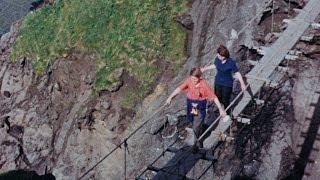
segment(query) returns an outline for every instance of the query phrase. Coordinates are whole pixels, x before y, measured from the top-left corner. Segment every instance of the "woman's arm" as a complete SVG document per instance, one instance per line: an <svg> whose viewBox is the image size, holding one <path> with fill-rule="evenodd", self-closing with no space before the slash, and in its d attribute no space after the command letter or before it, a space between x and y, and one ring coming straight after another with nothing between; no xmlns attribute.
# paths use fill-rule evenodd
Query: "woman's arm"
<svg viewBox="0 0 320 180"><path fill-rule="evenodd" d="M180 87L179 87L175 89L170 95L167 99L165 105L169 105L170 104L173 97L174 97L181 92L181 91Z"/></svg>
<svg viewBox="0 0 320 180"><path fill-rule="evenodd" d="M213 63L212 65L209 65L202 68L201 69L202 72L213 69L217 68L216 67Z"/></svg>
<svg viewBox="0 0 320 180"><path fill-rule="evenodd" d="M241 86L241 90L244 91L246 90L246 86L243 79L242 74L241 76L240 72L236 72L235 74L235 78L239 80Z"/></svg>

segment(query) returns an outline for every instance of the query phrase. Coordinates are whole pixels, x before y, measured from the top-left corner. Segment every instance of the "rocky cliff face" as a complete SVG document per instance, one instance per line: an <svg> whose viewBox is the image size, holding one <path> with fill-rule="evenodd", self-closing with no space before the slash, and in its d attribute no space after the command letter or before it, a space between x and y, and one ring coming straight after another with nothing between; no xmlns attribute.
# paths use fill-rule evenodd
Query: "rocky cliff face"
<svg viewBox="0 0 320 180"><path fill-rule="evenodd" d="M192 4L189 12L177 19L188 31L188 42L187 48L190 56L176 77L171 79L166 76L161 77L153 92L144 99L134 112L128 112L121 108L117 99L125 90L130 78L125 72L119 71L116 78L122 78L124 85L115 87L110 91L98 93L94 91L93 81L95 74L95 55L81 52L73 52L70 56L56 60L46 71L43 75L35 74L30 59L22 59L16 62L10 62L9 55L14 41L17 35L19 24L13 25L10 32L1 37L0 74L0 119L0 172L21 168L35 170L42 175L46 168L55 175L57 179L76 179L113 149L126 136L146 120L153 119L128 140L127 168L128 176L132 178L161 153L163 148L175 141L176 137L185 133L180 128L186 126L181 123L184 115L184 97L179 95L168 109L162 106L169 93L188 75L190 69L195 66L202 66L209 63L215 55L215 49L220 44L227 44L231 51L233 56L242 68L243 73L248 70L248 65L242 60L249 57L245 55L253 52L248 50L254 45L260 45L256 38L259 34L264 38L267 34L259 31L263 25L260 21L262 17L266 21L263 10L268 7L268 0L251 0L247 1L235 0L221 0L217 1L205 0L195 0ZM270 103L260 108L252 107L258 114L251 114L256 121L249 127L238 126L234 131L239 137L234 143L225 145L216 152L219 157L219 162L215 168L215 173L210 172L206 179L217 178L228 178L244 175L253 177L258 175L261 179L276 178L284 171L279 165L292 161L294 157L284 160L287 154L294 156L294 142L289 135L294 131L295 120L301 113L293 113L300 110L295 108L300 105L291 96L295 97L293 89L299 89L302 76L295 85L296 80L290 76L284 82L280 89L275 90L265 89L265 97L269 98ZM124 149L118 149L84 178L88 179L123 179ZM178 133L172 138L163 138L166 131L178 126ZM262 132L266 136L259 141L253 138ZM209 81L213 81L214 71L205 75ZM159 162L159 166L171 157L166 154ZM310 68L313 73L319 68ZM265 118L276 113L275 117Z"/></svg>

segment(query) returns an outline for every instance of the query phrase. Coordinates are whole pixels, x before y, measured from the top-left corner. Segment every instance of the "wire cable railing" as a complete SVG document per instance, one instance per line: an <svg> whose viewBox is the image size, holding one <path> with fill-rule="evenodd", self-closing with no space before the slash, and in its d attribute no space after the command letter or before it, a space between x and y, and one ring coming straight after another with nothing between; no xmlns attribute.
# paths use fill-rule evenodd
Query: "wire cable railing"
<svg viewBox="0 0 320 180"><path fill-rule="evenodd" d="M149 119L145 121L137 128L132 132L121 142L115 147L107 154L90 168L78 178L79 180L84 178L87 175L100 164L112 154L117 150L122 148L123 145L124 149L124 177L126 180L127 174L127 159L128 145L127 141L141 129L152 120L154 120L153 117L157 114L163 110L164 110L165 106L161 106L153 113Z"/></svg>

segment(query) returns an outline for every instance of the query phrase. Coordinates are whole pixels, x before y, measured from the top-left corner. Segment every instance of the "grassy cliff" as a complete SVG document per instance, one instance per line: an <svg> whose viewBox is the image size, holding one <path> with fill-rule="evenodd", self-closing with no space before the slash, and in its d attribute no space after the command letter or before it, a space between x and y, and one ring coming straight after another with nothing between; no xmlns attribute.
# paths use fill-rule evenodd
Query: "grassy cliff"
<svg viewBox="0 0 320 180"><path fill-rule="evenodd" d="M184 52L185 33L174 20L176 16L184 12L187 8L187 0L91 0L56 0L52 6L44 7L30 14L23 20L17 41L16 41L11 58L16 59L23 57L28 57L32 59L34 67L39 73L43 73L48 65L55 59L61 57L65 57L74 50L79 50L89 52L94 52L98 55L97 68L97 74L95 82L97 90L101 90L118 80L112 78L112 73L119 68L125 68L139 83L140 89L132 92L135 96L128 95L128 99L124 99L123 105L129 107L139 98L143 97L148 90L148 88L155 80L161 71L155 62L156 60L168 63L172 65L173 69L177 69L185 59Z"/></svg>

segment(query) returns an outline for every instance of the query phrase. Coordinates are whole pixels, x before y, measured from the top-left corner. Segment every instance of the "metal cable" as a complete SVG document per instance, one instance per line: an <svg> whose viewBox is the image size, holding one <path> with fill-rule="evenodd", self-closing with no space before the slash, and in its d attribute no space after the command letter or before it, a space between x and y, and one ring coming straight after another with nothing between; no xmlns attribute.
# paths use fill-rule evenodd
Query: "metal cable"
<svg viewBox="0 0 320 180"><path fill-rule="evenodd" d="M115 151L120 148L121 148L122 144L126 143L124 142L126 141L130 138L138 131L143 127L149 122L152 120L152 116L153 117L162 110L163 110L165 106L162 106L156 110L151 116L149 119L144 122L134 131L126 138L125 139L125 140L120 143L107 154L99 161L89 169L81 176L80 176L79 180L83 178L96 167L108 157Z"/></svg>

